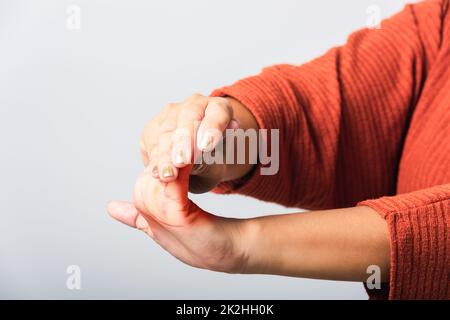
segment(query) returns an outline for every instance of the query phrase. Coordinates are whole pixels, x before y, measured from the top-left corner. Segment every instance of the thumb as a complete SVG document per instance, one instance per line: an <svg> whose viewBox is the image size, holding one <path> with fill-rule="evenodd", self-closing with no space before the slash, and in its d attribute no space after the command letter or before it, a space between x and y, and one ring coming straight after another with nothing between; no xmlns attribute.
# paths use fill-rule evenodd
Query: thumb
<svg viewBox="0 0 450 320"><path fill-rule="evenodd" d="M118 221L127 225L131 227L140 229L142 230L147 228L148 224L146 220L139 212L133 204L128 202L122 201L110 201L107 206L107 210L111 217L112 217Z"/></svg>
<svg viewBox="0 0 450 320"><path fill-rule="evenodd" d="M167 192L170 192L172 198L176 199L181 202L183 202L187 200L189 188L189 184L190 174L192 170L193 166L192 164L178 170L179 171L177 179L167 184Z"/></svg>
<svg viewBox="0 0 450 320"><path fill-rule="evenodd" d="M151 217L157 221L169 225L183 225L192 207L188 195L189 173L191 169L191 165L180 169L179 174L176 180L168 182L163 182L153 177L147 172L145 172L139 176L136 182L134 190L134 204L138 211L147 218Z"/></svg>
<svg viewBox="0 0 450 320"><path fill-rule="evenodd" d="M130 203L123 201L110 201L107 206L107 210L111 217L131 227L136 228L136 221L139 213L135 206Z"/></svg>

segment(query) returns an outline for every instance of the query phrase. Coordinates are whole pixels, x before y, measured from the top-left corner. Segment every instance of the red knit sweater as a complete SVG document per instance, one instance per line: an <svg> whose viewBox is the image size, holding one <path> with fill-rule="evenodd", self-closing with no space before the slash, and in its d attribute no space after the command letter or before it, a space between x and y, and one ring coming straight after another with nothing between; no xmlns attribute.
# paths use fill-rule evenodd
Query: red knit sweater
<svg viewBox="0 0 450 320"><path fill-rule="evenodd" d="M411 299L449 299L450 245L449 241L450 197L450 0L433 0L406 6L405 10L382 23L381 29L365 29L352 34L344 46L334 48L324 55L302 66L280 65L267 68L259 75L241 80L235 84L215 91L214 96L233 96L253 112L261 128L280 128L280 172L274 176L262 176L257 169L248 178L220 185L216 191L224 193L234 192L289 206L314 209L334 208L362 205L373 207L388 222L391 240L390 281L380 290L368 290L370 298Z"/></svg>

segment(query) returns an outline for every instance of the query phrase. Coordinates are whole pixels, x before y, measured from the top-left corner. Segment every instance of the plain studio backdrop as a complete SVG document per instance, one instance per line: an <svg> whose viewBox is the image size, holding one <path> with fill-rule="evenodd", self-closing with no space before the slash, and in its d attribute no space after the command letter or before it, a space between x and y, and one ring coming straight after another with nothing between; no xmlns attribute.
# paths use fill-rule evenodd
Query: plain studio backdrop
<svg viewBox="0 0 450 320"><path fill-rule="evenodd" d="M138 149L138 141L144 124L166 104L180 100L195 92L207 94L213 89L259 72L263 67L277 63L301 64L344 42L349 33L401 9L406 1L346 0L284 1L200 0L183 1L109 0L0 0L0 259L0 298L50 298L73 299L87 298L272 299L303 299L314 298L337 299L367 299L362 283L325 281L261 275L231 275L195 269L183 264L161 249L146 236L111 219L104 210L109 199L130 199L135 179L142 169ZM216 214L239 217L298 211L240 196L224 196L207 194L192 197L203 208ZM81 290L71 290L67 287L68 267L74 265L81 269Z"/></svg>

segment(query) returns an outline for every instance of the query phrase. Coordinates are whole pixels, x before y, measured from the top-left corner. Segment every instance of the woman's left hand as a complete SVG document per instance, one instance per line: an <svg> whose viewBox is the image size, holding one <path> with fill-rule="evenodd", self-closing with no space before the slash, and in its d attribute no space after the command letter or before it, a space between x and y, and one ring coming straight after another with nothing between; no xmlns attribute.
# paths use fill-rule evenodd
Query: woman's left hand
<svg viewBox="0 0 450 320"><path fill-rule="evenodd" d="M134 203L119 202L115 201L108 204L108 211L116 219L130 226L144 231L166 250L181 261L195 267L231 273L248 273L271 274L335 280L364 281L368 276L367 271L369 266L379 266L381 281L387 281L389 274L390 240L386 221L371 208L362 206L349 208L293 214L268 216L243 220L219 217L202 210L188 198L189 178L190 166L180 169L178 178L170 182L163 182L145 171L137 180L134 193Z"/></svg>

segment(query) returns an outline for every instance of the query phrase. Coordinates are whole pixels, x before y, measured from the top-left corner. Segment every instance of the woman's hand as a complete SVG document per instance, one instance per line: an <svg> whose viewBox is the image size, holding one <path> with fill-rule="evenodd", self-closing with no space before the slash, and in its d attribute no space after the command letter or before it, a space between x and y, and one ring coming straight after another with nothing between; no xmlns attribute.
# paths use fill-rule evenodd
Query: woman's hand
<svg viewBox="0 0 450 320"><path fill-rule="evenodd" d="M202 210L188 198L188 185L190 166L179 170L178 179L171 182L165 182L155 178L148 172L144 172L137 180L134 192L134 203L114 201L109 203L108 210L112 217L130 226L142 230L152 238L162 247L178 259L187 264L195 267L231 273L242 272L245 267L246 252L242 238L245 220L229 219L215 216Z"/></svg>
<svg viewBox="0 0 450 320"><path fill-rule="evenodd" d="M195 267L231 273L249 273L272 274L326 279L363 281L368 278L367 268L373 264L381 269L381 280L386 281L389 274L389 262L390 250L389 235L386 223L372 208L360 207L294 214L269 216L241 220L218 217L206 212L193 203L188 197L189 166L179 170L178 179L170 182L165 182L155 178L148 172L144 172L137 180L134 192L134 203L112 201L108 206L108 211L114 218L130 226L144 231L166 250L181 261Z"/></svg>
<svg viewBox="0 0 450 320"><path fill-rule="evenodd" d="M188 199L188 191L199 193L209 191L219 182L241 177L251 170L252 165L214 165L202 166L200 170L194 168L193 162L196 151L208 152L214 148L222 138L223 131L228 128L257 129L256 121L250 112L237 101L230 98L212 98L195 94L181 103L169 104L153 119L146 125L140 141L141 154L146 169L136 182L133 203L114 201L108 204L108 211L114 218L132 227L138 228L146 233L175 257L191 266L226 272L242 272L245 267L246 251L241 237L247 220L240 220L218 217L204 211Z"/></svg>
<svg viewBox="0 0 450 320"><path fill-rule="evenodd" d="M234 99L226 98L205 97L198 94L194 94L183 102L168 105L153 119L146 125L140 141L140 146L142 158L147 169L153 176L163 182L173 181L177 178L179 170L193 163L194 157L202 152L209 152L221 141L223 132L228 128L240 128L244 129L257 128L256 120L249 111ZM200 193L208 191L220 182L241 177L251 170L252 165L245 165L227 166L223 165L195 166L191 173L193 177L190 182L190 192Z"/></svg>
<svg viewBox="0 0 450 320"><path fill-rule="evenodd" d="M209 151L221 140L223 131L228 127L252 128L257 129L256 121L249 111L238 102L228 98L211 98L195 95L182 103L170 105L146 126L141 141L141 150L146 169L136 182L133 203L113 201L108 206L108 211L115 219L145 232L172 255L191 266L230 273L261 273L340 280L365 280L367 267L374 264L380 267L382 280L386 280L389 273L389 258L390 250L389 235L386 223L375 211L367 207L360 207L305 213L269 216L243 220L218 217L201 209L188 198L188 191L195 181L195 190L201 192L207 191L219 182L238 178L250 171L253 165L220 165L196 172L192 172L195 147ZM186 149L174 138L178 129L190 133L191 147ZM210 136L210 132L219 134Z"/></svg>

